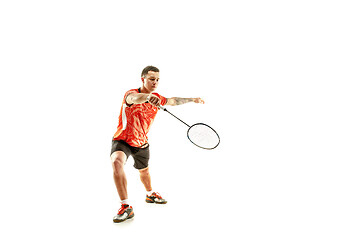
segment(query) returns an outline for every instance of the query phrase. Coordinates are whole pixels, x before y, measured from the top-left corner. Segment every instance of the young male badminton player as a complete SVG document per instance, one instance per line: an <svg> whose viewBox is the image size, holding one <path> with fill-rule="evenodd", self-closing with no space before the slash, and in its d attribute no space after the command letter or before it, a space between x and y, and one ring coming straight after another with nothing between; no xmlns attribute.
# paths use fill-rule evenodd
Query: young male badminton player
<svg viewBox="0 0 360 240"><path fill-rule="evenodd" d="M148 164L149 162L149 147L147 135L157 113L159 105L169 105L174 106L190 102L199 103L205 103L201 98L177 98L179 97L166 98L154 92L158 86L159 82L159 69L153 66L147 66L142 71L141 76L142 86L137 89L132 89L126 92L122 103L117 130L113 137L112 143L111 156L113 171L113 175L118 194L121 200L121 207L116 215L113 219L114 222L121 222L134 217L133 207L128 203L127 185L127 181L124 169L124 165L130 155L134 160L134 167L139 170L140 175L140 179L147 191L145 201L149 203L166 204L167 202L158 192L154 192L152 188Z"/></svg>

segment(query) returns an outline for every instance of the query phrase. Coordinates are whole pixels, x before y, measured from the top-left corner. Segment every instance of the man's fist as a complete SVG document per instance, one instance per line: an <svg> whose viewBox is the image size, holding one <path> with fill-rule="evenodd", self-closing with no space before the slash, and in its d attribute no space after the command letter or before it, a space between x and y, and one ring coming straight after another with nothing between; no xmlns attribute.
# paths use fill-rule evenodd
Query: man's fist
<svg viewBox="0 0 360 240"><path fill-rule="evenodd" d="M150 94L149 95L147 98L147 101L151 104L157 107L159 106L161 101L160 98L157 97L157 96Z"/></svg>

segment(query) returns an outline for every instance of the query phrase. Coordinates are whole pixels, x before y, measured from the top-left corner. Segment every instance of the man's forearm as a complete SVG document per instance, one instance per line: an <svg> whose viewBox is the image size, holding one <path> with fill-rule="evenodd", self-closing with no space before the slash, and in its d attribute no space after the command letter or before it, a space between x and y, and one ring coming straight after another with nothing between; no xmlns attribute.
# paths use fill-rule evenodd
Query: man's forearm
<svg viewBox="0 0 360 240"><path fill-rule="evenodd" d="M139 104L143 103L147 101L147 96L148 98L149 94L143 93L132 93L134 94L130 94L126 99L127 103L130 104Z"/></svg>
<svg viewBox="0 0 360 240"><path fill-rule="evenodd" d="M168 99L168 103L167 104L171 106L175 106L180 105L191 102L194 102L194 98L185 98L173 97Z"/></svg>

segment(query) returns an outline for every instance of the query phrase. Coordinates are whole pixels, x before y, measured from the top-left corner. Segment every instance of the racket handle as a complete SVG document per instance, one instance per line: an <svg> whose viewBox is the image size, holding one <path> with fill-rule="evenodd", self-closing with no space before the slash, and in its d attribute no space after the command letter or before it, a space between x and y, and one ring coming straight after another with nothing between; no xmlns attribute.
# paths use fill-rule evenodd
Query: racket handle
<svg viewBox="0 0 360 240"><path fill-rule="evenodd" d="M160 105L159 106L158 105L159 109L166 111L166 108L164 106Z"/></svg>

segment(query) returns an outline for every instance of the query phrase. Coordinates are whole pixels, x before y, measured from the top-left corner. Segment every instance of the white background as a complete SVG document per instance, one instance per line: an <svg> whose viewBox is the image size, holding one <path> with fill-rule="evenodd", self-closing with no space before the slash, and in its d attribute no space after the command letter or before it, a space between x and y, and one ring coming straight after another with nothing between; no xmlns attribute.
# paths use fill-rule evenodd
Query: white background
<svg viewBox="0 0 360 240"><path fill-rule="evenodd" d="M197 1L65 1L5 1L0 4L1 149L0 154L1 213L1 239L35 238L40 239L106 239L146 237L160 239L203 239L207 238L242 239L360 239L359 176L360 145L359 82L360 47L359 10L355 1ZM170 202L164 206L147 205L144 200L144 189L130 158L126 167L130 200L135 210L135 219L121 224L112 224L112 218L120 206L113 181L109 154L112 136L115 132L123 95L127 89L141 87L140 72L147 64L160 67L160 85L157 92L167 97L203 97L206 105L190 104L167 108L188 123L204 122L217 129L222 141L217 149L209 151L196 148L186 139L186 126L164 112L159 113L149 135L151 147L151 170L154 190L158 191Z"/></svg>

